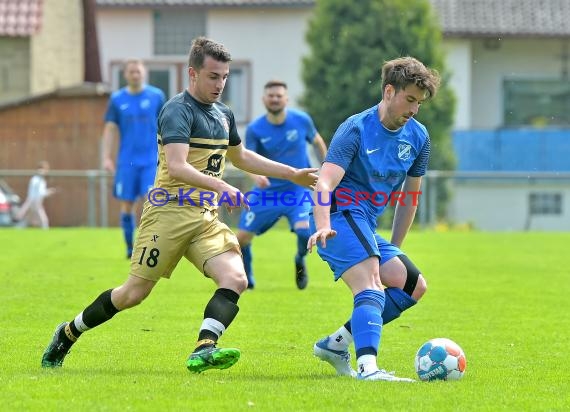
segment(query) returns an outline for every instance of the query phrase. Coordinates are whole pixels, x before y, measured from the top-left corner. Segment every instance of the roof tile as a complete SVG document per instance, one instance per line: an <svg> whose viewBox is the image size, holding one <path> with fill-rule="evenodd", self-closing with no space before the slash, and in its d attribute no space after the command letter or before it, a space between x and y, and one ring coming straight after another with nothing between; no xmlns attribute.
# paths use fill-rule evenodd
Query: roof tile
<svg viewBox="0 0 570 412"><path fill-rule="evenodd" d="M507 36L566 37L570 36L570 1L566 0L430 0L440 18L441 25L446 36L462 37L485 36Z"/></svg>
<svg viewBox="0 0 570 412"><path fill-rule="evenodd" d="M257 6L313 6L316 0L97 0L97 5L103 7L107 6L112 7L153 7L176 6L201 6L218 7L222 6L227 7L233 6L234 7L240 6L244 7L248 6L252 7Z"/></svg>
<svg viewBox="0 0 570 412"><path fill-rule="evenodd" d="M32 35L38 32L41 27L42 21L42 12L43 0L0 0L0 36L20 37L24 37Z"/></svg>

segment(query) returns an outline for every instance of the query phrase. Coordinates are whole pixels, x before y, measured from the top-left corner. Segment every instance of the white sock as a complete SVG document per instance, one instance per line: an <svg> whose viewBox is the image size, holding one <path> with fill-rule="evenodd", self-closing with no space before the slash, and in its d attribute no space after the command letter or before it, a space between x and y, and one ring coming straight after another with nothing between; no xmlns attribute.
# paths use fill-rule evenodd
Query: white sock
<svg viewBox="0 0 570 412"><path fill-rule="evenodd" d="M374 372L378 370L376 355L363 355L357 358L357 362L358 372L363 375L367 375Z"/></svg>
<svg viewBox="0 0 570 412"><path fill-rule="evenodd" d="M349 345L353 342L353 338L351 333L342 325L339 329L329 336L329 340L328 345L329 349L339 351L343 351L348 349Z"/></svg>

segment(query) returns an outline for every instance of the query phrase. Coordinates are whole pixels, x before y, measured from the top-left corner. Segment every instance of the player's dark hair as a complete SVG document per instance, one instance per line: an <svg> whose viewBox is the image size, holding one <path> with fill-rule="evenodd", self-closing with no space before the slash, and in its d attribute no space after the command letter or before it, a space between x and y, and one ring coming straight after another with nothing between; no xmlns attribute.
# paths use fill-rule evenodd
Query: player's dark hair
<svg viewBox="0 0 570 412"><path fill-rule="evenodd" d="M432 98L436 95L440 82L440 78L439 74L436 70L427 68L422 62L412 57L407 56L385 62L382 68L382 92L384 92L386 85L391 84L397 92L404 89L410 84L414 84L419 88L428 92L428 98Z"/></svg>
<svg viewBox="0 0 570 412"><path fill-rule="evenodd" d="M272 79L274 80L270 80L264 85L264 89L266 89L274 87L283 87L287 90L287 86L286 82L280 80Z"/></svg>
<svg viewBox="0 0 570 412"><path fill-rule="evenodd" d="M224 45L202 36L193 40L189 55L189 67L192 67L197 70L201 69L203 66L205 57L209 56L218 61L226 63L232 60L229 52Z"/></svg>

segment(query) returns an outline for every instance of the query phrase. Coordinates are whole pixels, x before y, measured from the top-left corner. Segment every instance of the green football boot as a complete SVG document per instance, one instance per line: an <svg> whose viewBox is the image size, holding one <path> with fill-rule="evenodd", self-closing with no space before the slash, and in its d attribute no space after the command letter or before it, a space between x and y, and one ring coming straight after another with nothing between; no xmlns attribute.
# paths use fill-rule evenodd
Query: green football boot
<svg viewBox="0 0 570 412"><path fill-rule="evenodd" d="M218 348L214 346L207 346L192 353L187 360L186 364L189 371L195 373L200 373L209 369L226 369L232 366L239 360L241 350L233 348Z"/></svg>

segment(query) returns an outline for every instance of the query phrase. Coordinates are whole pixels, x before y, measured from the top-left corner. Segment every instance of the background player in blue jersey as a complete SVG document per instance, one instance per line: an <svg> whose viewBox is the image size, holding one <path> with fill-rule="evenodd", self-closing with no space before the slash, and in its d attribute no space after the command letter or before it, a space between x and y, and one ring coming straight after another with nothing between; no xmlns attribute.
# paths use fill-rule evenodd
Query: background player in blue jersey
<svg viewBox="0 0 570 412"><path fill-rule="evenodd" d="M145 196L147 192L153 185L156 173L157 159L157 119L160 110L165 101L165 94L159 89L144 83L146 71L142 61L135 59L127 60L124 67L124 75L127 85L111 95L105 117L105 124L103 134L103 154L104 168L111 172L115 172L114 195L120 202L120 220L123 231L127 249L127 258L131 257L133 245L133 236L135 225L135 202L137 198ZM116 168L111 156L112 149L117 135L120 139L118 148Z"/></svg>
<svg viewBox="0 0 570 412"><path fill-rule="evenodd" d="M243 211L240 220L237 235L241 248L248 281L248 288L254 288L255 282L253 274L251 244L253 237L261 234L268 230L283 216L287 217L291 230L297 235L297 252L295 256L295 276L297 287L303 290L307 285L308 277L304 259L307 252L306 246L310 234L308 216L311 208L310 195L306 197L309 201L303 202L303 195L307 190L287 180L249 174L255 184L253 191L257 195L251 198L252 204L249 211ZM317 131L311 117L305 112L287 107L288 99L286 82L276 80L271 80L265 84L263 98L267 113L252 121L248 126L246 132L246 148L272 160L298 168L309 167L308 144L312 144L320 163L326 155L326 144Z"/></svg>
<svg viewBox="0 0 570 412"><path fill-rule="evenodd" d="M436 94L439 83L439 75L414 58L406 57L385 62L382 69L382 99L380 103L345 120L336 131L320 173L316 189L319 201L311 218L311 236L307 246L310 251L316 244L320 257L327 262L334 273L334 280L342 279L352 292L354 305L351 319L336 332L316 343L313 354L334 366L338 374L355 376L363 380L411 381L379 369L377 365L377 355L383 325L400 316L401 312L411 307L425 293L427 285L421 273L400 248L415 216L416 206L411 193L418 192L429 161L430 141L426 128L414 118L423 102ZM391 242L385 240L376 233L377 220L385 208L385 196L401 189L407 195L397 204L393 224ZM354 340L358 374L351 369L348 347Z"/></svg>

